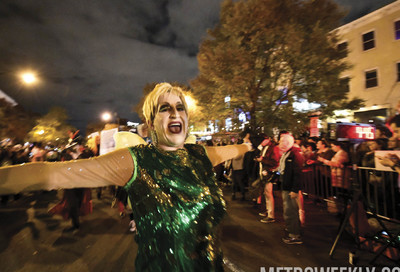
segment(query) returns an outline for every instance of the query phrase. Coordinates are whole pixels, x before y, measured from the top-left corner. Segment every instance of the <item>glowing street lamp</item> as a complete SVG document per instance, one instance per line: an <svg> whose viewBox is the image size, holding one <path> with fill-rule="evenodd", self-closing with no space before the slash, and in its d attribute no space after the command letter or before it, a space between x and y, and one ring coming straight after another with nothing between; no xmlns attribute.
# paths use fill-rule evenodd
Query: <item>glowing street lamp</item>
<svg viewBox="0 0 400 272"><path fill-rule="evenodd" d="M101 116L101 119L106 122L109 122L112 118L112 114L108 112L104 112Z"/></svg>
<svg viewBox="0 0 400 272"><path fill-rule="evenodd" d="M36 83L38 80L36 75L32 72L25 72L20 75L20 76L23 83L28 85Z"/></svg>

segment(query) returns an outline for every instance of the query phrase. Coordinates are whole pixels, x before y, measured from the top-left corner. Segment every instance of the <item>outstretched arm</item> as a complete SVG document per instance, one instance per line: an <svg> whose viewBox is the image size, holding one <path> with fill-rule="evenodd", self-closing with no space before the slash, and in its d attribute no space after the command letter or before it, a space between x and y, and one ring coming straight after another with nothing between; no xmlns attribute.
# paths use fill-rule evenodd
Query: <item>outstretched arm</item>
<svg viewBox="0 0 400 272"><path fill-rule="evenodd" d="M205 146L206 151L209 158L213 166L215 166L223 162L234 158L244 154L252 149L252 148L251 144L247 143L243 144L236 145L216 146Z"/></svg>
<svg viewBox="0 0 400 272"><path fill-rule="evenodd" d="M0 194L15 194L23 191L48 190L67 188L98 187L112 185L124 186L132 176L134 168L134 163L128 149L124 148L105 155L88 159L63 162L44 162L30 163L0 168Z"/></svg>

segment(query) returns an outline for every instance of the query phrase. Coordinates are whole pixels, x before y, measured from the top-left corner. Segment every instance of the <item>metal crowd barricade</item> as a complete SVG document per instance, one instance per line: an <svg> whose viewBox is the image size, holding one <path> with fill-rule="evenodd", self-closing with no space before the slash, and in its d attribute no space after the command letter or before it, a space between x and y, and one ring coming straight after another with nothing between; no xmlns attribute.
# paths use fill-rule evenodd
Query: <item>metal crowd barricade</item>
<svg viewBox="0 0 400 272"><path fill-rule="evenodd" d="M357 172L357 178L360 183L360 188L365 199L371 208L380 216L390 219L395 219L400 220L400 194L398 180L398 173L393 171L381 171L374 168L358 167Z"/></svg>
<svg viewBox="0 0 400 272"><path fill-rule="evenodd" d="M399 177L397 173L393 171L381 171L374 168L360 167L354 169L350 166L340 169L336 169L332 170L329 166L323 165L316 165L307 167L303 171L303 193L321 201L325 201L329 204L333 202L333 199L341 197L356 189L361 190L362 195L372 210L374 210L378 216L391 220L391 219L400 220L400 200ZM335 185L338 177L340 178L339 183L340 186L332 186L332 180Z"/></svg>

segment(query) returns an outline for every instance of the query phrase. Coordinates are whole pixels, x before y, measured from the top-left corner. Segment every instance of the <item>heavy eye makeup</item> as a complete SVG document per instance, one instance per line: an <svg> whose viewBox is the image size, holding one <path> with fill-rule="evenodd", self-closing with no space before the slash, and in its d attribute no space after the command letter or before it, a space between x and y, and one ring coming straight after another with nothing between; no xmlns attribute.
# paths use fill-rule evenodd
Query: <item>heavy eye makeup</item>
<svg viewBox="0 0 400 272"><path fill-rule="evenodd" d="M185 108L183 104L177 104L177 106L176 107L178 111L185 111Z"/></svg>
<svg viewBox="0 0 400 272"><path fill-rule="evenodd" d="M166 104L161 105L159 109L159 112L165 112L171 109L172 106L170 104L166 103ZM176 107L177 111L185 111L185 108L183 104L177 104Z"/></svg>
<svg viewBox="0 0 400 272"><path fill-rule="evenodd" d="M167 111L172 107L168 104L164 104L160 106L159 111L160 112L166 112Z"/></svg>

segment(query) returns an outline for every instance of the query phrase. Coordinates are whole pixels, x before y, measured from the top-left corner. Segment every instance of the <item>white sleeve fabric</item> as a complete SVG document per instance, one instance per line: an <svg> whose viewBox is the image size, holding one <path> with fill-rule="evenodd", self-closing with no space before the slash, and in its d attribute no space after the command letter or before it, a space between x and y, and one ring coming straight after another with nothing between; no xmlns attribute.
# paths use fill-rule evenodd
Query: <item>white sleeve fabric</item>
<svg viewBox="0 0 400 272"><path fill-rule="evenodd" d="M13 194L26 191L64 189L69 188L89 188L113 185L123 186L129 181L132 176L134 168L134 163L128 148L123 148L98 157L64 162L41 162L29 163L5 167L0 168L0 195L9 194Z"/></svg>

